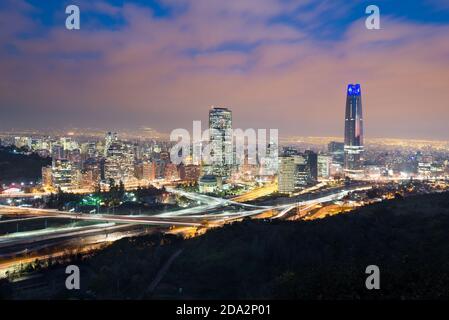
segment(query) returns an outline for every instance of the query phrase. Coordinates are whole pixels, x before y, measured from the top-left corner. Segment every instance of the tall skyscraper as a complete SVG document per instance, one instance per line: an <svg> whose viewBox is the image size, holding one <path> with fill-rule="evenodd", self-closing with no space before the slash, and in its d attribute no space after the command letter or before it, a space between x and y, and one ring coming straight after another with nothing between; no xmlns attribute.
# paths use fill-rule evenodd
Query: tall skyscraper
<svg viewBox="0 0 449 320"><path fill-rule="evenodd" d="M292 193L295 189L295 177L296 169L297 165L293 156L283 156L279 158L279 163L278 186L278 193Z"/></svg>
<svg viewBox="0 0 449 320"><path fill-rule="evenodd" d="M233 161L233 152L232 143L233 139L232 130L232 113L228 108L212 107L209 112L209 120L210 138L212 161L210 171L211 174L225 178L230 176L231 169Z"/></svg>
<svg viewBox="0 0 449 320"><path fill-rule="evenodd" d="M307 168L309 174L310 183L317 182L318 178L318 154L310 150L306 150L305 153Z"/></svg>
<svg viewBox="0 0 449 320"><path fill-rule="evenodd" d="M111 178L116 184L121 181L124 183L128 182L134 178L135 178L134 169L134 155L132 146L121 141L116 141L111 143L107 151L104 167L105 178L108 182Z"/></svg>
<svg viewBox="0 0 449 320"><path fill-rule="evenodd" d="M65 190L69 189L74 181L74 175L75 171L72 166L71 162L65 159L54 159L52 165L52 185L56 188L60 188Z"/></svg>
<svg viewBox="0 0 449 320"><path fill-rule="evenodd" d="M333 163L343 164L344 162L344 147L345 143L343 142L337 142L333 141L328 144L328 152L331 154Z"/></svg>
<svg viewBox="0 0 449 320"><path fill-rule="evenodd" d="M350 177L360 177L363 173L363 157L364 145L362 105L360 84L349 84L347 91L346 109L345 118L345 131L344 160L344 166L345 174Z"/></svg>
<svg viewBox="0 0 449 320"><path fill-rule="evenodd" d="M317 162L318 172L318 179L328 179L330 175L330 168L332 161L332 156L330 155L321 154L319 155L318 156Z"/></svg>
<svg viewBox="0 0 449 320"><path fill-rule="evenodd" d="M118 141L118 137L117 133L112 132L108 132L105 137L104 155L107 156L108 150L112 144L113 143Z"/></svg>

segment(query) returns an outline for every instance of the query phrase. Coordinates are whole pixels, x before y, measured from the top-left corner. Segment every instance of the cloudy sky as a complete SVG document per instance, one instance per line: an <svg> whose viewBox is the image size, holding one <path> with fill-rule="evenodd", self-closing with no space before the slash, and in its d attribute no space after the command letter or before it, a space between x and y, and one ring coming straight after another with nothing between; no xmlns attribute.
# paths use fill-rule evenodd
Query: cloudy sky
<svg viewBox="0 0 449 320"><path fill-rule="evenodd" d="M167 133L176 128L191 128L193 119L206 121L209 105L227 106L233 110L235 128L280 128L280 135L342 136L346 85L350 83L361 83L367 137L393 137L449 139L449 0L377 0L373 1L317 0L99 0L0 0L0 128L93 127L108 129L136 128L144 125ZM81 11L81 30L70 31L65 28L65 7L70 4L77 4ZM370 4L379 5L381 12L381 30L366 30L365 25L365 8Z"/></svg>

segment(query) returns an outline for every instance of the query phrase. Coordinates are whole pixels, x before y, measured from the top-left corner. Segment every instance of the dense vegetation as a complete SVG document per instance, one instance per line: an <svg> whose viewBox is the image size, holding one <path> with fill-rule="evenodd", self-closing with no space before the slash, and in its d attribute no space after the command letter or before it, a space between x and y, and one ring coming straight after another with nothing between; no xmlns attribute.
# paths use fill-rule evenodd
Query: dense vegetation
<svg viewBox="0 0 449 320"><path fill-rule="evenodd" d="M238 298L313 299L410 299L449 298L449 192L393 200L363 208L352 213L339 215L320 220L304 222L270 221L246 221L210 231L200 237L184 240L171 236L156 235L120 240L91 259L80 262L84 273L84 289L77 296L88 298ZM179 248L184 249L173 263L154 292L145 291L164 263ZM367 265L378 265L381 273L381 289L369 291L365 287ZM73 296L73 292L63 290L55 295L62 298Z"/></svg>
<svg viewBox="0 0 449 320"><path fill-rule="evenodd" d="M164 210L170 206L158 203L151 203L151 207L145 200L151 199L155 202L155 198L166 193L165 188L158 189L152 186L142 187L138 187L130 192L133 196L132 202L128 201L129 196L126 196L125 188L122 182L118 184L111 183L109 191L100 191L99 187L92 194L86 195L67 192L58 189L57 193L53 193L46 199L45 204L46 208L62 210L68 210L75 208L77 211L86 212L99 208L101 212L105 212L109 208L115 208L114 212L127 214L134 209L134 211L143 211L149 207L153 210Z"/></svg>
<svg viewBox="0 0 449 320"><path fill-rule="evenodd" d="M0 147L0 183L19 182L23 180L28 181L35 181L41 178L41 167L51 164L51 158L43 158L34 153L28 154L23 153L22 150L17 150L20 152L14 152L15 148L11 147Z"/></svg>

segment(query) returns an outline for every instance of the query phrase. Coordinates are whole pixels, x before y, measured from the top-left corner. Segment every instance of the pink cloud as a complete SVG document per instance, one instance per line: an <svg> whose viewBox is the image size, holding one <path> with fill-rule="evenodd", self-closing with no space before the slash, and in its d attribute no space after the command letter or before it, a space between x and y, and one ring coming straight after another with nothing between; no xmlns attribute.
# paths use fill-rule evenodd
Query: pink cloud
<svg viewBox="0 0 449 320"><path fill-rule="evenodd" d="M123 124L148 125L166 131L179 127L190 128L192 120L205 120L209 104L221 104L233 108L236 127L281 128L281 134L342 135L346 83L358 82L362 84L367 134L371 136L437 137L449 139L447 128L449 92L449 45L446 40L449 29L445 26L419 25L384 17L381 31L367 31L362 20L354 22L340 42L322 41L311 38L303 31L280 25L267 25L265 19L274 13L282 10L278 1L263 1L263 5L256 6L251 2L226 2L167 0L171 4L189 4L189 9L175 19L154 19L150 10L127 4L120 12L129 24L119 30L105 30L83 29L79 32L69 32L61 28L55 28L40 38L21 40L11 37L11 41L22 54L0 58L0 101L5 117L10 113L30 112L56 125L67 119L114 126ZM223 43L258 43L252 51L214 50ZM117 15L116 8L105 6L97 9ZM199 51L195 56L187 54L192 48ZM85 59L73 58L85 54Z"/></svg>

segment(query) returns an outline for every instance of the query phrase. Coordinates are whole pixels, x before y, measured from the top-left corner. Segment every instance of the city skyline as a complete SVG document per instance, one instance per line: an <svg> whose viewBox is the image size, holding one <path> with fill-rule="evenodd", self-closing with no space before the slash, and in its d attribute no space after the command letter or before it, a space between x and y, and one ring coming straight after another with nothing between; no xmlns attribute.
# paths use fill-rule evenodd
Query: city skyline
<svg viewBox="0 0 449 320"><path fill-rule="evenodd" d="M64 28L65 3L29 1L2 1L0 15L5 22L1 35L1 108L0 125L4 128L43 128L92 127L125 129L146 126L162 132L169 132L176 127L189 128L191 119L207 121L204 109L213 104L229 106L235 115L235 127L279 127L281 136L340 136L344 125L335 119L341 119L342 91L348 83L362 83L369 121L366 125L366 134L372 137L386 137L448 140L446 123L449 116L447 84L449 72L448 49L446 38L449 21L448 7L436 1L411 1L406 4L391 4L381 0L381 30L367 30L364 25L366 2L327 2L320 6L304 1L293 3L271 0L262 5L252 1L239 4L180 0L146 1L103 1L92 4L87 1L77 1L81 11L81 30L69 31ZM246 29L244 35L234 30Z"/></svg>
<svg viewBox="0 0 449 320"><path fill-rule="evenodd" d="M388 301L449 300L449 287L447 231L449 224L449 40L449 0L228 0L0 0L0 300L119 301L145 300L144 305L170 317L277 316L279 311L297 312L304 302L322 301L337 307L333 301L359 301ZM314 302L312 311L326 309Z"/></svg>

